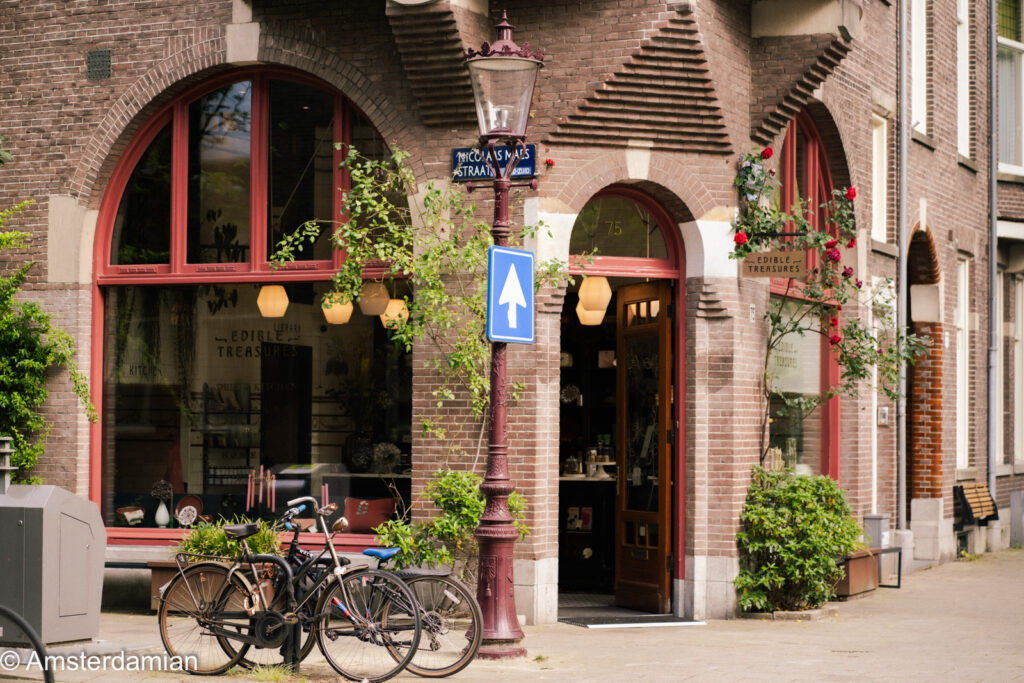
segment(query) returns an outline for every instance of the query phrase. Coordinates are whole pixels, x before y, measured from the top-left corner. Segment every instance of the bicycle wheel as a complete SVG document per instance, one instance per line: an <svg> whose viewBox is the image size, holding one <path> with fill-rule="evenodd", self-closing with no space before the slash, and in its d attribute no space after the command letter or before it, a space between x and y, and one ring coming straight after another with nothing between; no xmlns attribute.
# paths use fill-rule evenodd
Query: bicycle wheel
<svg viewBox="0 0 1024 683"><path fill-rule="evenodd" d="M403 578L421 607L421 634L418 648L406 668L410 672L423 677L446 677L461 671L475 658L482 639L482 615L477 602L466 586L452 577L443 575L422 575Z"/></svg>
<svg viewBox="0 0 1024 683"><path fill-rule="evenodd" d="M405 583L391 574L373 568L344 576L340 584L336 582L322 594L318 607L317 641L321 651L331 666L344 677L353 680L384 681L400 672L411 659L420 638L420 624L414 600Z"/></svg>
<svg viewBox="0 0 1024 683"><path fill-rule="evenodd" d="M266 667L284 664L284 658L280 647L262 648L256 645L233 640L224 637L220 642L229 654L234 654L236 649L241 649L242 655L237 664L250 669L257 666ZM314 629L311 617L317 600L313 598L298 611L299 616L307 618L301 625L298 661L304 660L312 650L315 643ZM232 586L226 587L225 609L229 611L237 611L245 608L249 591L250 577L244 578L238 574L232 576ZM320 572L328 570L326 566L321 567L319 562L317 567L309 573L303 582L304 586L297 586L297 597L301 598L298 591L307 591L313 587L315 580L319 578ZM237 628L240 633L250 634L255 627L255 619L250 619L248 627L244 629L240 624ZM271 600L271 591L264 590L266 599ZM275 587L279 584L276 578L269 577ZM283 611L281 605L275 603L274 608Z"/></svg>
<svg viewBox="0 0 1024 683"><path fill-rule="evenodd" d="M222 628L240 620L240 615L227 613L223 607L222 601L228 582L228 571L224 566L208 564L191 567L175 577L163 593L158 615L161 638L168 655L179 658L182 666L189 673L203 675L219 675L234 666L242 656L242 650L230 654L219 641L225 639L212 631L214 627Z"/></svg>

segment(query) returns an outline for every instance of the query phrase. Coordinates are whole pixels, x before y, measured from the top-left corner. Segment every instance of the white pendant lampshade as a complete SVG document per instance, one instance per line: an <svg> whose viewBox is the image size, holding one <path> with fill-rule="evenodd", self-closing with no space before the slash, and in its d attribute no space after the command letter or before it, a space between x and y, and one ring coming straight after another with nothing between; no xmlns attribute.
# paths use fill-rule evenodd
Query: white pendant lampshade
<svg viewBox="0 0 1024 683"><path fill-rule="evenodd" d="M583 307L582 302L580 302L575 309L581 324L585 326L596 326L602 324L605 316L605 310L591 311Z"/></svg>
<svg viewBox="0 0 1024 683"><path fill-rule="evenodd" d="M262 317L275 318L284 316L289 304L289 300L286 292L283 286L279 285L264 285L261 288L257 298L257 304Z"/></svg>
<svg viewBox="0 0 1024 683"><path fill-rule="evenodd" d="M339 298L326 295L322 302L323 315L328 323L337 325L349 323L354 307L351 301L343 301Z"/></svg>
<svg viewBox="0 0 1024 683"><path fill-rule="evenodd" d="M607 308L610 302L612 295L612 291L609 283L606 277L600 276L593 277L584 277L579 290L579 299L585 309L589 311L600 311L603 313Z"/></svg>
<svg viewBox="0 0 1024 683"><path fill-rule="evenodd" d="M368 316L378 316L384 314L389 302L390 296L384 284L379 282L367 282L362 287L359 298L359 306L362 313Z"/></svg>
<svg viewBox="0 0 1024 683"><path fill-rule="evenodd" d="M396 327L407 319L409 315L407 306L403 299L390 299L387 305L385 312L380 315L380 319L385 328L389 328Z"/></svg>

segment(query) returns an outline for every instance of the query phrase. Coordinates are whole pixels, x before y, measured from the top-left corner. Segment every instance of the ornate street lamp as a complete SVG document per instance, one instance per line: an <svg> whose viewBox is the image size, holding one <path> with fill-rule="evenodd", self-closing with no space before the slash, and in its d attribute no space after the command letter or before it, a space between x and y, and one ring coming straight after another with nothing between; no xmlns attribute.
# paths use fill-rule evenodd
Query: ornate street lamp
<svg viewBox="0 0 1024 683"><path fill-rule="evenodd" d="M524 636L519 624L515 607L513 573L513 546L518 534L508 507L508 498L514 489L510 479L507 456L506 365L506 342L492 342L490 388L489 436L487 470L481 489L486 499L486 507L475 534L479 547L478 599L483 615L483 644L479 655L488 659L523 656L526 652L520 643ZM527 42L519 47L511 38L512 28L504 12L497 26L498 40L492 44L484 43L479 50L467 49L467 57L480 131L480 150L492 169L495 206L491 233L496 246L507 246L510 229L509 193L513 171L526 152L525 134L534 87L543 58L542 52L531 50ZM503 165L499 162L503 156L508 161Z"/></svg>

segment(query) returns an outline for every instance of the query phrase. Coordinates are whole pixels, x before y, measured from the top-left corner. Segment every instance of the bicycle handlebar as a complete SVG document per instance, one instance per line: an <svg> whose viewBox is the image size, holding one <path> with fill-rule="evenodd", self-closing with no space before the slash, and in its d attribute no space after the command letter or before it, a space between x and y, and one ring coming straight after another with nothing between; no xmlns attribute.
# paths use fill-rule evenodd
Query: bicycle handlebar
<svg viewBox="0 0 1024 683"><path fill-rule="evenodd" d="M310 502L317 516L321 517L325 517L337 510L337 504L331 503L323 507L319 507L317 500L311 496L304 496L289 501L286 503L290 508L304 502Z"/></svg>

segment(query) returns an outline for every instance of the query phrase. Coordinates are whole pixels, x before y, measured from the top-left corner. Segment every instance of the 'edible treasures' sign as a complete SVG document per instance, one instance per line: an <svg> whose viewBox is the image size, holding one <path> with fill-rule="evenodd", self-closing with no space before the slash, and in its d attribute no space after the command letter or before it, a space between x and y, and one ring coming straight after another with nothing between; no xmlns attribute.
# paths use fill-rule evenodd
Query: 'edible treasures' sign
<svg viewBox="0 0 1024 683"><path fill-rule="evenodd" d="M452 152L453 181L465 181L494 178L490 165L477 148L455 148ZM536 145L527 145L525 155L519 162L512 174L513 178L531 177L536 175ZM499 146L495 148L500 167L504 168L508 163L511 153L508 147Z"/></svg>
<svg viewBox="0 0 1024 683"><path fill-rule="evenodd" d="M751 253L746 256L742 264L742 277L783 277L799 279L805 279L807 272L807 256L806 251L775 251Z"/></svg>

